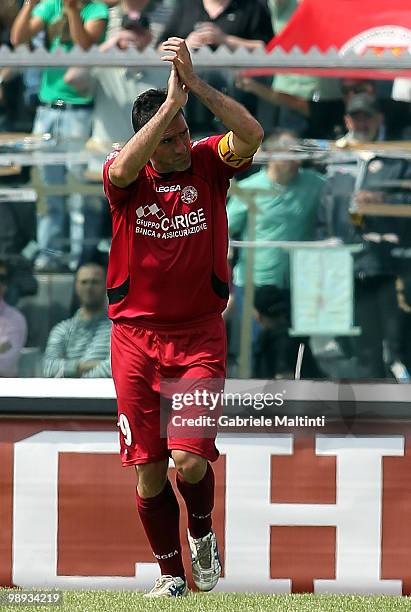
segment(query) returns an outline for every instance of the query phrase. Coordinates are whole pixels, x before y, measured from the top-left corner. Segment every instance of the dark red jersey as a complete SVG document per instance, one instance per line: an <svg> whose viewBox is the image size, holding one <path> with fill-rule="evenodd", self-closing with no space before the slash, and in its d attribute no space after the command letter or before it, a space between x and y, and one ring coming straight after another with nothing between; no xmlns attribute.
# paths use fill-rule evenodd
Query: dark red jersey
<svg viewBox="0 0 411 612"><path fill-rule="evenodd" d="M118 188L110 182L107 171L119 152L110 154L104 166L104 187L111 209L113 232L107 280L109 303L109 317L114 320L133 319L140 325L151 327L192 325L222 312L227 303L229 274L227 264L228 236L226 210L226 197L230 177L249 166L249 161L234 156L228 149L226 136L207 137L192 144L192 162L189 170L163 175L158 174L149 162L140 172L137 180L126 188Z"/></svg>

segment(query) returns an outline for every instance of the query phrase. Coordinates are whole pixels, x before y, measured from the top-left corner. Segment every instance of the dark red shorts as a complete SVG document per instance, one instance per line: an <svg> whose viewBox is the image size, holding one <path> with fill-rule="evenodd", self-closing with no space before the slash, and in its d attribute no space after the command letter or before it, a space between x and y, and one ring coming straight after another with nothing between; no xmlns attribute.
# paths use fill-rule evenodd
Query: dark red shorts
<svg viewBox="0 0 411 612"><path fill-rule="evenodd" d="M156 462L169 457L171 450L184 450L201 456L213 462L220 456L215 444L215 437L160 437L160 379L220 379L224 381L226 364L226 335L224 322L220 316L212 320L197 324L195 328L184 329L177 331L148 329L122 322L114 322L112 330L111 349L112 373L117 395L121 458L123 466Z"/></svg>

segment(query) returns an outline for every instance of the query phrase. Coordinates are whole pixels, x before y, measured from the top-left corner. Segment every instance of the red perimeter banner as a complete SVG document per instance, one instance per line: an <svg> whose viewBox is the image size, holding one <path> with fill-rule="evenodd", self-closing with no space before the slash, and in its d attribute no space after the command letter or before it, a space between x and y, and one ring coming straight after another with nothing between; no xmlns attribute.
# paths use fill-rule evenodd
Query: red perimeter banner
<svg viewBox="0 0 411 612"><path fill-rule="evenodd" d="M292 431L264 436L224 435L219 437L220 458L214 465L217 483L214 522L221 549L224 572L217 589L223 591L410 594L411 590L411 489L410 422L386 421L382 424L362 423L354 435L341 424L321 433L306 431L297 435ZM148 547L136 512L134 496L135 480L133 469L120 467L117 436L113 418L3 418L0 423L0 585L28 587L147 589L158 575L157 565ZM186 514L182 507L182 538L185 542ZM184 551L186 568L190 566L186 545Z"/></svg>

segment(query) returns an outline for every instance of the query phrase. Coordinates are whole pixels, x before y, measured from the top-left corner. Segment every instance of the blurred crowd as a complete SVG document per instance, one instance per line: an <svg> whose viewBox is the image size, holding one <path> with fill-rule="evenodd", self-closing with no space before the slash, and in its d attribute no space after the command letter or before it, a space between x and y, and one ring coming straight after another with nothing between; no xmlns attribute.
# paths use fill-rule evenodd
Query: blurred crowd
<svg viewBox="0 0 411 612"><path fill-rule="evenodd" d="M411 249L408 217L375 214L375 205L411 205L411 165L406 156L374 155L330 161L271 156L271 152L298 150L300 142L334 141L336 150L352 149L363 143L410 139L411 130L411 85L407 79L385 80L330 78L290 73L258 77L237 70L202 70L200 75L218 89L238 99L262 122L266 135L263 149L269 163L257 164L240 180L228 206L230 236L238 240L250 239L250 209L253 241L307 241L333 238L336 244L360 246L354 256L354 326L360 328L359 335L337 335L317 345L307 337L289 335L292 319L289 252L278 247L255 248L253 265L254 303L250 375L262 378L293 378L299 347L305 346L301 375L306 378L390 378L406 381L411 367ZM39 165L35 170L42 184L50 189L37 201L24 200L24 188L31 183L33 168L0 166L0 191L22 193L21 198L1 195L0 254L0 376L22 375L20 353L27 347L35 348L31 374L53 377L110 377L109 352L110 323L106 315L104 283L111 228L104 196L86 191L66 193L58 188L70 178L83 185L100 183L101 157L132 136L130 110L135 97L148 88L166 86L168 68L120 67L73 68L0 68L0 148L31 134L34 148L47 134L55 149L67 153L66 164ZM299 0L17 0L3 0L0 5L0 43L13 48L26 44L30 49L69 50L76 45L86 50L97 44L101 51L157 48L171 35L185 38L193 54L202 47L252 50L262 48L289 22ZM231 300L226 315L232 374L236 373L246 274L246 249L238 248L229 253L233 274ZM46 277L71 279L69 298L45 317L49 323L42 326L41 286ZM187 122L195 139L224 129L193 96L186 107ZM89 153L86 163L78 157L85 149ZM336 359L333 371L328 368L331 358Z"/></svg>

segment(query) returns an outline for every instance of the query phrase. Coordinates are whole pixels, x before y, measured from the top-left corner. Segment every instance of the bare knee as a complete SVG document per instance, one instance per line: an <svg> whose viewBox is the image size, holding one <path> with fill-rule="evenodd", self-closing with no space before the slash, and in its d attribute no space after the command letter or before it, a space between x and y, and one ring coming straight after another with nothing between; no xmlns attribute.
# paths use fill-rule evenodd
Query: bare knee
<svg viewBox="0 0 411 612"><path fill-rule="evenodd" d="M143 498L149 498L158 495L163 489L167 480L168 458L159 462L137 465L135 466L137 478L137 488L139 496Z"/></svg>
<svg viewBox="0 0 411 612"><path fill-rule="evenodd" d="M174 461L176 469L183 479L192 484L199 482L205 475L207 468L207 459L186 451L174 450L172 453L172 457Z"/></svg>

